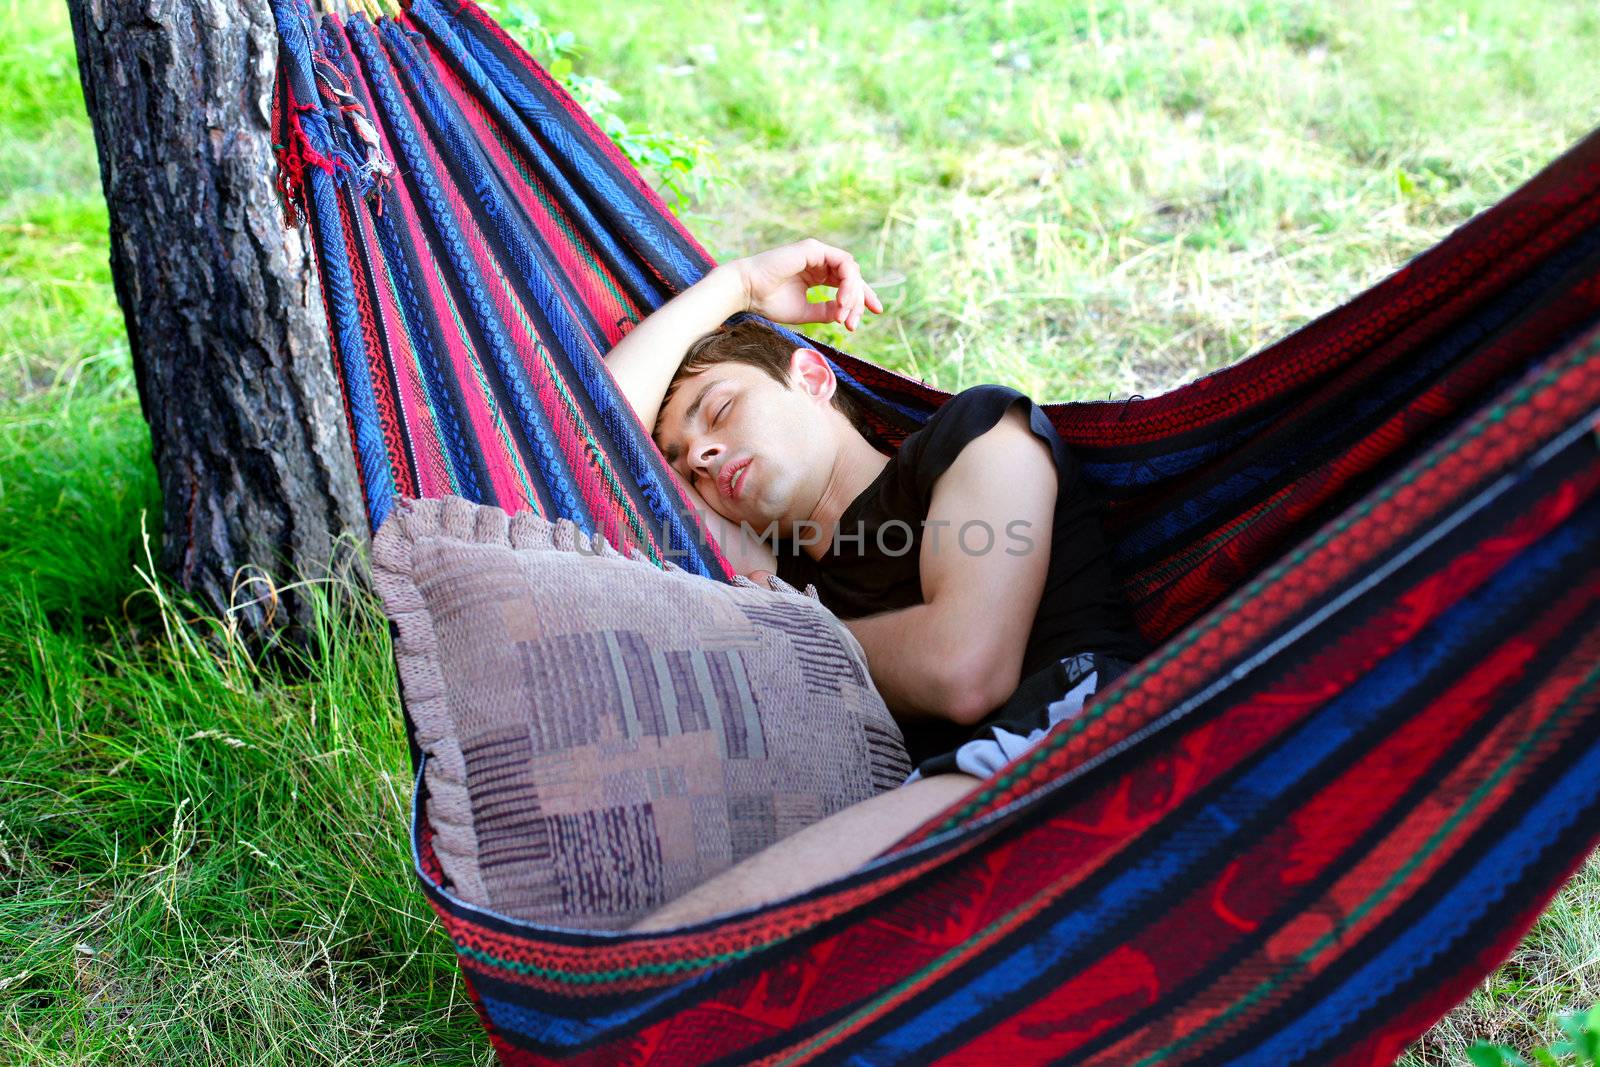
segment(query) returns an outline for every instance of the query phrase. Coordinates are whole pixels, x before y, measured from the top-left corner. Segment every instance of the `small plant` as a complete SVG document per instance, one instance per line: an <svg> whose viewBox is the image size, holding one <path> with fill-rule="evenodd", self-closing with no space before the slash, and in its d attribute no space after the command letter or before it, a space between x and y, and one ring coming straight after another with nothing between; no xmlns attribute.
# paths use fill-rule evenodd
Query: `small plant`
<svg viewBox="0 0 1600 1067"><path fill-rule="evenodd" d="M514 0L494 12L503 25L564 87L633 164L654 178L656 187L674 213L678 214L711 191L729 183L705 138L692 138L669 132L633 128L613 109L623 97L602 78L578 73L573 62L581 53L571 31L552 31L537 14Z"/></svg>
<svg viewBox="0 0 1600 1067"><path fill-rule="evenodd" d="M1600 1067L1600 1003L1586 1011L1561 1016L1558 1023L1566 1037L1546 1048L1531 1050L1529 1059L1508 1046L1479 1041L1467 1050L1467 1055L1474 1067Z"/></svg>

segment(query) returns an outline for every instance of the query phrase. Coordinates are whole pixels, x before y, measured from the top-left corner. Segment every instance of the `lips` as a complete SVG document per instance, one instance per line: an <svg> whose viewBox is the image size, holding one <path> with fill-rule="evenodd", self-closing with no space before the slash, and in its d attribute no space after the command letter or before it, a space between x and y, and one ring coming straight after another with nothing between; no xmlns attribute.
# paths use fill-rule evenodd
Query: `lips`
<svg viewBox="0 0 1600 1067"><path fill-rule="evenodd" d="M718 479L723 495L730 500L737 501L742 494L744 483L744 475L753 458L748 458L727 465L719 474Z"/></svg>

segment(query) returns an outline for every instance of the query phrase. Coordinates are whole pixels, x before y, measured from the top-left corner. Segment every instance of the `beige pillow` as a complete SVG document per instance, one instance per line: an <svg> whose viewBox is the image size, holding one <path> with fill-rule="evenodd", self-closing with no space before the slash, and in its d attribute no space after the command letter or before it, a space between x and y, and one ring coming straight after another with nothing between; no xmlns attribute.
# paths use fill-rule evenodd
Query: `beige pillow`
<svg viewBox="0 0 1600 1067"><path fill-rule="evenodd" d="M627 925L740 860L842 808L900 784L911 769L901 735L870 680L859 644L817 600L780 583L767 590L741 578L734 586L619 554L598 537L593 544L573 525L451 499L404 501L374 536L373 581L394 624L402 695L427 761L427 813L444 877L456 896L504 914L560 926L599 929Z"/></svg>

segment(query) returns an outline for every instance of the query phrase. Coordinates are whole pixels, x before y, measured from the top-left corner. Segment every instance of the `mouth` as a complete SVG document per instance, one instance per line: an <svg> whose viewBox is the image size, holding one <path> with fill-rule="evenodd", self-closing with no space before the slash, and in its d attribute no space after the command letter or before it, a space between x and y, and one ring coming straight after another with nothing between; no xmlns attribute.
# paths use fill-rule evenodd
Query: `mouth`
<svg viewBox="0 0 1600 1067"><path fill-rule="evenodd" d="M719 479L724 496L730 500L736 502L741 498L744 488L746 471L753 461L753 457L732 463L721 472Z"/></svg>

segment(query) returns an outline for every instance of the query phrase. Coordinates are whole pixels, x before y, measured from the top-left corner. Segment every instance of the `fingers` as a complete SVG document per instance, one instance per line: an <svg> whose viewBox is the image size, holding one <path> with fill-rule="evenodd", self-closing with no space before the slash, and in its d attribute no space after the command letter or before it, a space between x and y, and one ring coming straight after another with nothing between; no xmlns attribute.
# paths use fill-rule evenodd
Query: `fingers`
<svg viewBox="0 0 1600 1067"><path fill-rule="evenodd" d="M833 321L842 324L847 330L854 331L860 322L870 289L863 279L859 265L851 254L841 249L818 242L818 248L814 250L820 257L826 275L820 284L833 285L837 290L830 316L822 321ZM875 311L882 310L875 293L870 297L878 306Z"/></svg>
<svg viewBox="0 0 1600 1067"><path fill-rule="evenodd" d="M832 300L807 306L804 318L796 321L839 323L851 332L857 328L866 311L882 314L885 307L877 294L864 280L858 263L849 252L813 238L807 238L782 250L793 256L793 275L807 288L818 285L834 287L837 292Z"/></svg>
<svg viewBox="0 0 1600 1067"><path fill-rule="evenodd" d="M877 314L882 314L884 311L884 306L874 290L863 282L863 286L866 296L866 304L867 308Z"/></svg>
<svg viewBox="0 0 1600 1067"><path fill-rule="evenodd" d="M866 310L881 315L884 311L884 306L874 289L863 280L857 270L854 285L851 291L851 297L845 305L850 309L844 323L847 329L854 331L859 324Z"/></svg>
<svg viewBox="0 0 1600 1067"><path fill-rule="evenodd" d="M838 305L837 320L844 325L846 329L853 331L860 317L864 286L859 270L852 257L845 265L839 282L836 299Z"/></svg>
<svg viewBox="0 0 1600 1067"><path fill-rule="evenodd" d="M884 311L884 305L873 288L864 281L857 265L851 259L849 275L839 289L839 299L842 317L838 320L849 330L854 331L858 326L866 310L881 315Z"/></svg>
<svg viewBox="0 0 1600 1067"><path fill-rule="evenodd" d="M821 323L838 322L842 313L841 304L836 298L827 301L807 303L805 307L804 317L794 320L798 322Z"/></svg>

